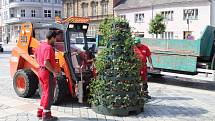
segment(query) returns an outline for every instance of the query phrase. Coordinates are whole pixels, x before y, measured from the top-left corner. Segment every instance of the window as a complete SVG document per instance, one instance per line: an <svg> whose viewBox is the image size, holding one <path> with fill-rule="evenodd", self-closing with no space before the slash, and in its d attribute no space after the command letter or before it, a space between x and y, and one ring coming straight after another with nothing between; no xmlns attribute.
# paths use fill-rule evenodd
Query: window
<svg viewBox="0 0 215 121"><path fill-rule="evenodd" d="M171 11L162 11L161 13L163 16L165 20L172 21L173 19L173 13L175 12Z"/></svg>
<svg viewBox="0 0 215 121"><path fill-rule="evenodd" d="M36 17L36 11L35 10L31 10L31 15L32 17Z"/></svg>
<svg viewBox="0 0 215 121"><path fill-rule="evenodd" d="M10 12L10 16L11 18L15 17L14 14L14 10L11 10Z"/></svg>
<svg viewBox="0 0 215 121"><path fill-rule="evenodd" d="M61 3L60 0L55 0L55 4L57 4Z"/></svg>
<svg viewBox="0 0 215 121"><path fill-rule="evenodd" d="M108 13L108 1L103 0L102 2L101 0L102 13L102 15L107 15Z"/></svg>
<svg viewBox="0 0 215 121"><path fill-rule="evenodd" d="M25 10L23 8L21 11L21 17L25 17Z"/></svg>
<svg viewBox="0 0 215 121"><path fill-rule="evenodd" d="M183 39L189 39L189 35L188 37L189 34L191 37L192 33L192 31L183 31ZM193 37L194 36L192 36L192 37Z"/></svg>
<svg viewBox="0 0 215 121"><path fill-rule="evenodd" d="M183 12L183 16L184 20L191 19L193 20L198 19L198 9L184 9Z"/></svg>
<svg viewBox="0 0 215 121"><path fill-rule="evenodd" d="M74 3L67 3L67 11L68 9L67 13L68 15L66 16L75 16L75 7Z"/></svg>
<svg viewBox="0 0 215 121"><path fill-rule="evenodd" d="M87 17L88 15L88 4L87 3L83 3L82 6L82 16Z"/></svg>
<svg viewBox="0 0 215 121"><path fill-rule="evenodd" d="M59 11L55 10L55 18L57 16L61 17L61 11Z"/></svg>
<svg viewBox="0 0 215 121"><path fill-rule="evenodd" d="M173 34L174 36L173 32L164 32L161 36L162 39L173 39Z"/></svg>
<svg viewBox="0 0 215 121"><path fill-rule="evenodd" d="M7 20L8 18L8 11L4 11L4 15L3 16L4 20Z"/></svg>
<svg viewBox="0 0 215 121"><path fill-rule="evenodd" d="M48 0L44 0L44 3L50 3L52 1Z"/></svg>
<svg viewBox="0 0 215 121"><path fill-rule="evenodd" d="M93 2L91 3L92 11L92 16L97 16L97 11L98 3L97 2Z"/></svg>
<svg viewBox="0 0 215 121"><path fill-rule="evenodd" d="M144 14L142 13L140 14L135 14L135 23L143 23L144 21Z"/></svg>
<svg viewBox="0 0 215 121"><path fill-rule="evenodd" d="M44 10L44 17L46 18L48 18L46 17L51 18L51 10Z"/></svg>

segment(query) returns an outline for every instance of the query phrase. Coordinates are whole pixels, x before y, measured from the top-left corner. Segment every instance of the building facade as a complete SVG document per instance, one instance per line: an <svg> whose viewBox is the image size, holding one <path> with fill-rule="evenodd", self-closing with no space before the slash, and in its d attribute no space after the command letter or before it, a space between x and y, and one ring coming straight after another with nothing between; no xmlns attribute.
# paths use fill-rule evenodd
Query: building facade
<svg viewBox="0 0 215 121"><path fill-rule="evenodd" d="M215 26L215 0L174 0L174 2L171 2L167 0L157 0L153 2L154 1L142 0L125 0L125 1L114 8L116 15L120 16L128 20L134 32L141 34L146 38L149 38L156 37L148 33L149 29L149 24L156 14L162 14L164 17L164 22L166 26L166 30L163 34L159 35L159 38L166 39L186 39L189 33L190 34L196 39L199 38L203 32L206 26L209 25Z"/></svg>
<svg viewBox="0 0 215 121"><path fill-rule="evenodd" d="M112 17L114 13L113 8L120 0L63 0L64 16L64 17L77 16L85 17L89 17L91 22L89 23L88 36L95 36L98 30L99 23L105 18Z"/></svg>
<svg viewBox="0 0 215 121"><path fill-rule="evenodd" d="M2 41L2 20L1 17L2 19L1 12L0 13L0 41L1 43ZM3 0L0 0L0 11L3 11L2 10L1 4L2 2L1 1Z"/></svg>
<svg viewBox="0 0 215 121"><path fill-rule="evenodd" d="M55 16L62 16L62 1L60 0L2 0L2 11L1 9L2 21L3 25L2 32L3 36L2 37L3 41L8 42L16 43L18 38L19 30L20 32L21 24L24 22L43 22L47 23L48 22L52 22L55 20Z"/></svg>

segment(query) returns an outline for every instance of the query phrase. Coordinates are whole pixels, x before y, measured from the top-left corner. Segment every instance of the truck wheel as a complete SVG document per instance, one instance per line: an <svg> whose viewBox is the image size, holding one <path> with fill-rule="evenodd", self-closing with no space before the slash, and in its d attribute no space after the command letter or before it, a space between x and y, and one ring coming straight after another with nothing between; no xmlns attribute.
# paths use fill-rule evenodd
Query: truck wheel
<svg viewBox="0 0 215 121"><path fill-rule="evenodd" d="M37 87L38 83L38 79L37 77L31 70L27 69L26 70L20 69L22 70L18 70L15 74L13 80L13 86L15 91L18 96L26 98L26 97L30 97L35 94Z"/></svg>
<svg viewBox="0 0 215 121"><path fill-rule="evenodd" d="M67 93L68 89L67 82L66 83L66 78L63 76L58 76L57 78L57 82L56 87L54 93L53 104L56 104L54 105L58 104L63 100ZM39 92L40 98L42 95L42 89L40 83L39 85Z"/></svg>
<svg viewBox="0 0 215 121"><path fill-rule="evenodd" d="M164 75L158 74L150 74L150 76L152 76L154 78L160 78Z"/></svg>

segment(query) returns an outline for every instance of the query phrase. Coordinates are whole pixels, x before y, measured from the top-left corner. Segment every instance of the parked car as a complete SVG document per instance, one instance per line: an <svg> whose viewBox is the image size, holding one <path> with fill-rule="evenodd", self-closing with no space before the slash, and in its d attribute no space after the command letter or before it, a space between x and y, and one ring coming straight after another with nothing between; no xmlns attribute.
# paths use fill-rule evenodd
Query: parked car
<svg viewBox="0 0 215 121"><path fill-rule="evenodd" d="M0 42L0 52L3 52L4 51L3 46L3 42Z"/></svg>

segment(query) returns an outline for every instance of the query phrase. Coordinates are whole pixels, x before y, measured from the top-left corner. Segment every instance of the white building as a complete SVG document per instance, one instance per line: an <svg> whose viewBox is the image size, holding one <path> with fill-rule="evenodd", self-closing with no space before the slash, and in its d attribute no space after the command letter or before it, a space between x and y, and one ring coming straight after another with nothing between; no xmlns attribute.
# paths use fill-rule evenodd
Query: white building
<svg viewBox="0 0 215 121"><path fill-rule="evenodd" d="M2 42L2 21L1 16L2 18L1 13L1 11L0 13L0 42ZM0 12L1 10L2 12L1 5L1 1L3 0L0 0Z"/></svg>
<svg viewBox="0 0 215 121"><path fill-rule="evenodd" d="M115 12L115 14L120 16L123 17L129 21L130 25L130 26L134 28L133 31L142 34L144 33L144 37L149 38L153 37L152 35L148 33L150 20L158 13L160 13L164 15L166 27L166 32L158 37L168 39L183 39L187 37L188 33L191 33L194 38L195 39L199 38L207 25L211 25L215 26L215 0L122 0L120 4L114 8Z"/></svg>
<svg viewBox="0 0 215 121"><path fill-rule="evenodd" d="M62 4L61 0L1 0L2 2L1 12L3 25L3 37L3 41L7 42L8 39L10 43L11 42L16 42L18 37L19 32L21 27L21 23L26 22L53 22L55 18L55 16L61 16L62 14Z"/></svg>

